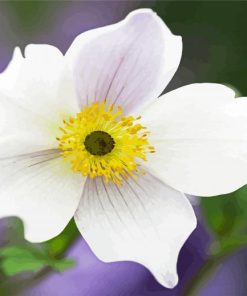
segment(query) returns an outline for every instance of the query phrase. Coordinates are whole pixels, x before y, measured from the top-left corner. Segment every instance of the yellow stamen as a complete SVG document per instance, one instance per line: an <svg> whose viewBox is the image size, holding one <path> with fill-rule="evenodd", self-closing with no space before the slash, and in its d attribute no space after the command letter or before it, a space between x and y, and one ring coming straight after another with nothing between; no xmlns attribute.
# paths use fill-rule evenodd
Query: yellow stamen
<svg viewBox="0 0 247 296"><path fill-rule="evenodd" d="M147 138L148 132L140 123L136 123L141 117L134 118L133 116L124 116L121 107L117 107L111 104L107 107L107 103L105 99L103 102L96 102L86 107L73 118L72 117L67 121L63 120L63 127L59 129L63 134L56 139L59 141L59 147L62 151L64 158L71 162L72 171L79 172L84 176L88 176L92 178L99 176L103 176L106 182L112 181L117 184L121 185L123 179L127 179L130 174L135 178L138 173L142 173L139 167L138 158L146 161L146 153L155 153L155 149L150 144ZM96 146L92 146L94 142Z"/></svg>

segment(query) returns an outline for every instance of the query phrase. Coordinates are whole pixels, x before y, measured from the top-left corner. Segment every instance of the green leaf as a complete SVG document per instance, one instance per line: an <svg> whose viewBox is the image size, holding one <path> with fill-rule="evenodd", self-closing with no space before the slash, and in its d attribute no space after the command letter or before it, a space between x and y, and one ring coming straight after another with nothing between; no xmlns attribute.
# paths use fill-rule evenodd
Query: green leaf
<svg viewBox="0 0 247 296"><path fill-rule="evenodd" d="M11 229L18 229L17 234L15 230L11 234L10 245L0 249L0 268L3 273L8 276L14 275L23 272L37 272L46 267L50 267L50 268L60 272L64 271L74 266L74 262L71 260L63 257L65 253L74 242L80 234L77 229L73 220L71 221L61 234L49 241L41 244L32 244L23 240L23 225L20 219L11 219L12 226ZM14 228L15 225L18 228Z"/></svg>
<svg viewBox="0 0 247 296"><path fill-rule="evenodd" d="M44 267L44 262L37 260L34 258L28 258L30 259L24 258L6 258L2 263L2 267L3 271L6 275L10 276L23 272L34 272L39 270Z"/></svg>
<svg viewBox="0 0 247 296"><path fill-rule="evenodd" d="M0 251L0 257L2 257L2 261L1 264L3 271L6 275L13 275L21 272L36 271L40 270L42 268L46 265L46 261L42 254L39 254L35 249L35 252L33 252L28 248L24 246L10 246L8 247L2 248Z"/></svg>
<svg viewBox="0 0 247 296"><path fill-rule="evenodd" d="M1 265L2 269L5 274L9 276L17 274L23 272L37 272L43 268L48 266L57 271L61 272L66 270L74 266L74 261L70 259L64 258L58 258L50 257L42 248L38 248L34 245L27 244L22 246L10 246L0 249Z"/></svg>

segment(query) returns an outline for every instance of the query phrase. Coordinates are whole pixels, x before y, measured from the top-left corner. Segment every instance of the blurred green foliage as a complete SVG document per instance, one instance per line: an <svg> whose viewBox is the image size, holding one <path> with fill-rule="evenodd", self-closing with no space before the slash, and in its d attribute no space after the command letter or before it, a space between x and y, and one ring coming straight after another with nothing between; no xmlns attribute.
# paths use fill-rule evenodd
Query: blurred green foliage
<svg viewBox="0 0 247 296"><path fill-rule="evenodd" d="M57 5L56 1L9 1L5 4L9 10L15 15L15 20L21 27L25 29L26 32L32 32L36 29L41 26L46 27L49 25L49 15L55 12Z"/></svg>
<svg viewBox="0 0 247 296"><path fill-rule="evenodd" d="M54 238L44 243L44 247L47 249L48 253L52 256L59 257L63 256L66 251L67 251L68 247L72 243L77 239L78 235L80 235L73 218L61 234Z"/></svg>
<svg viewBox="0 0 247 296"><path fill-rule="evenodd" d="M212 231L215 237L215 240L210 251L214 254L220 253L221 254L227 253L242 246L247 246L247 186L245 186L235 192L228 194L215 197L203 198L201 200L201 206L202 212L204 216L205 221L208 226Z"/></svg>
<svg viewBox="0 0 247 296"><path fill-rule="evenodd" d="M3 271L6 275L11 276L23 272L31 272L40 271L42 268L49 267L56 271L60 271L61 272L65 270L74 266L73 260L67 259L58 259L50 257L49 254L45 253L42 247L36 249L35 245L27 244L29 245L15 246L8 246L0 249L1 265Z"/></svg>
<svg viewBox="0 0 247 296"><path fill-rule="evenodd" d="M10 239L9 243L0 249L0 265L2 270L5 275L10 276L23 272L31 272L40 271L45 268L49 268L55 271L61 272L74 266L74 261L68 258L64 258L65 254L69 247L75 240L78 236L78 231L73 220L72 219L62 233L56 237L46 242L38 244L33 244L29 243L23 239L23 226L20 220L15 219L13 223L15 227L11 228Z"/></svg>
<svg viewBox="0 0 247 296"><path fill-rule="evenodd" d="M169 27L174 33L182 36L184 45L181 66L193 72L193 77L189 79L183 74L184 84L198 82L214 82L233 85L237 89L243 94L247 96L247 88L246 77L247 61L246 57L247 47L246 31L247 25L247 20L246 16L247 8L247 1L167 1L157 1L153 9L165 20Z"/></svg>
<svg viewBox="0 0 247 296"><path fill-rule="evenodd" d="M10 276L21 272L32 271L36 271L41 269L45 264L45 258L42 258L39 253L29 247L23 246L20 247L16 246L8 246L0 250L0 256L2 260L1 265L3 270L5 274Z"/></svg>

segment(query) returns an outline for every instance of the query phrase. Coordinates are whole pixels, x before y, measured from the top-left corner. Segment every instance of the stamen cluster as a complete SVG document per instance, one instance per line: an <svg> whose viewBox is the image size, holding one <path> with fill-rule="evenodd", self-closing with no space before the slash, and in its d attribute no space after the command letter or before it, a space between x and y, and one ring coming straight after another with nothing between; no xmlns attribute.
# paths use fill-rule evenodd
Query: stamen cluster
<svg viewBox="0 0 247 296"><path fill-rule="evenodd" d="M86 107L74 117L72 117L67 121L64 120L64 125L60 129L62 135L56 139L59 141L59 147L62 151L64 158L70 160L72 167L72 171L79 172L84 176L88 176L92 178L99 176L103 176L106 182L112 181L117 184L121 185L123 178L127 178L130 175L137 177L137 173L141 173L139 168L138 159L147 160L146 154L155 152L154 147L150 145L147 138L148 134L147 130L139 123L135 123L142 117L124 116L121 107L117 107L113 104L107 105L106 99L102 102L96 102ZM85 141L89 134L94 134L95 131L100 131L109 135L114 140L114 146L110 152L103 155L99 155L91 154L89 150L85 145Z"/></svg>

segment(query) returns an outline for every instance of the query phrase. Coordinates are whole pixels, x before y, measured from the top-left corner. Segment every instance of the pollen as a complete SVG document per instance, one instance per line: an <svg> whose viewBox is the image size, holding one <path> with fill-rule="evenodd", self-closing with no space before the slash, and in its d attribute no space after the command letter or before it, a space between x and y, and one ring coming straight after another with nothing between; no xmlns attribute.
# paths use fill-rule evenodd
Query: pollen
<svg viewBox="0 0 247 296"><path fill-rule="evenodd" d="M94 178L101 175L107 182L111 181L121 186L123 179L127 179L130 175L136 178L142 173L140 166L140 160L147 161L147 153L155 153L155 148L149 144L147 129L138 122L142 117L125 116L120 106L116 106L113 104L107 105L106 99L102 102L95 102L87 106L75 116L63 121L63 125L60 128L61 135L57 139L59 142L59 148L65 160L70 161L72 170L81 174L86 177Z"/></svg>

